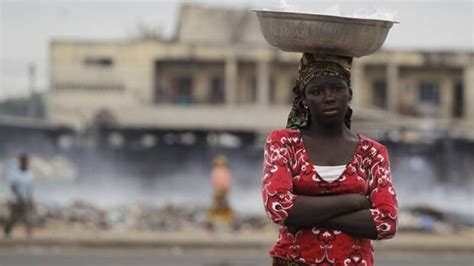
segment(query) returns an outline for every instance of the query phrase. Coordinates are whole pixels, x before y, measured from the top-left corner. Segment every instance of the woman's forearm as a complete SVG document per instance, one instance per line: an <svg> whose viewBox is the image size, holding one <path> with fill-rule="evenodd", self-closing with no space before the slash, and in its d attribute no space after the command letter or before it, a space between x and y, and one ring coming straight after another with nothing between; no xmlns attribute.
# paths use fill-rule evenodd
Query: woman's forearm
<svg viewBox="0 0 474 266"><path fill-rule="evenodd" d="M303 227L312 226L322 223L333 217L357 211L362 209L366 209L370 208L370 202L363 196L359 194L342 194L344 195L321 196L307 196L299 195L296 200L293 206L289 211L285 224L291 226Z"/></svg>
<svg viewBox="0 0 474 266"><path fill-rule="evenodd" d="M369 209L363 209L356 211L340 215L330 218L321 224L321 226L327 227L341 231L349 234L354 236L367 238L372 239L376 239L377 235L376 226L373 220L371 213Z"/></svg>

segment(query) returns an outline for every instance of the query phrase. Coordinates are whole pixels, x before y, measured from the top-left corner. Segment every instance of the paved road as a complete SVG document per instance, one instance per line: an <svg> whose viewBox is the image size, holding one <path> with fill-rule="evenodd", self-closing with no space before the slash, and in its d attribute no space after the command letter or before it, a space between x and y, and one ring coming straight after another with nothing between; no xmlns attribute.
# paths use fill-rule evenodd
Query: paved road
<svg viewBox="0 0 474 266"><path fill-rule="evenodd" d="M129 249L116 250L106 249L93 249L29 248L25 249L6 249L0 250L0 266L80 266L84 265L91 266L189 266L259 266L270 265L270 261L264 250L238 250L234 251L226 250L165 250ZM401 265L408 266L447 266L472 266L474 262L474 255L465 253L431 253L417 254L389 252L377 254L377 266L397 266Z"/></svg>

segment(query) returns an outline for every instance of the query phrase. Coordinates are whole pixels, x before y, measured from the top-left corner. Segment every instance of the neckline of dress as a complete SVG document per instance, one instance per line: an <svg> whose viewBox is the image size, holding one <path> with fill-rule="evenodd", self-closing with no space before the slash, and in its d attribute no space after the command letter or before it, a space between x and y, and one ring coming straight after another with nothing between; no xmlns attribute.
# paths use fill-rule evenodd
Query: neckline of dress
<svg viewBox="0 0 474 266"><path fill-rule="evenodd" d="M343 164L341 165L336 165L334 166L330 165L332 166L322 165L314 165L315 167L322 168L337 168L344 167L347 165Z"/></svg>
<svg viewBox="0 0 474 266"><path fill-rule="evenodd" d="M317 165L312 162L309 157L309 154L307 153L306 146L303 139L302 133L300 128L296 128L299 137L299 141L301 141L303 149L303 153L305 157L305 161L312 166L313 170L315 174L321 181L329 183L338 181L339 180L343 177L352 163L356 157L359 151L362 141L362 137L359 133L355 133L358 137L358 142L354 150L353 154L349 160L345 165L343 172L335 179L332 181L327 181L321 177L317 171L315 170L316 166L320 166L322 165Z"/></svg>

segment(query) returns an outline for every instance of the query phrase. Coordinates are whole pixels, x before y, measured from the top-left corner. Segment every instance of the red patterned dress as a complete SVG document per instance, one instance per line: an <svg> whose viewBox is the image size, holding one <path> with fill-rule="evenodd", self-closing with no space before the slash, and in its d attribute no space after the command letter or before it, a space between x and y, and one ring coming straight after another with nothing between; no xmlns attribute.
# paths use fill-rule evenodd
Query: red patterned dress
<svg viewBox="0 0 474 266"><path fill-rule="evenodd" d="M367 196L372 204L370 211L375 222L378 240L392 238L396 232L398 211L396 195L392 182L390 166L387 148L378 142L360 134L355 153L347 164L345 169L336 180L329 182L321 178L315 170L315 166L310 163L308 155L305 149L300 129L284 129L273 131L267 138L264 150L264 167L262 185L262 193L264 205L268 216L274 222L280 224L278 241L270 252L270 256L284 259L289 261L305 263L311 265L374 265L373 250L370 239L356 237L340 231L318 226L294 230L285 225L285 220L298 195L313 195L359 193Z"/></svg>

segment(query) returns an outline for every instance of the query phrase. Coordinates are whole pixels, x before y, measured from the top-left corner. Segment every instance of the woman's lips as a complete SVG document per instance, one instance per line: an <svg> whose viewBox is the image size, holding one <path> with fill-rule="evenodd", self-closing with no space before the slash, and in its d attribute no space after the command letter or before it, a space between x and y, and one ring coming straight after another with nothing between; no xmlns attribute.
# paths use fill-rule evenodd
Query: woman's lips
<svg viewBox="0 0 474 266"><path fill-rule="evenodd" d="M326 109L328 110L323 110L323 114L327 115L328 116L336 115L339 111L338 109Z"/></svg>

